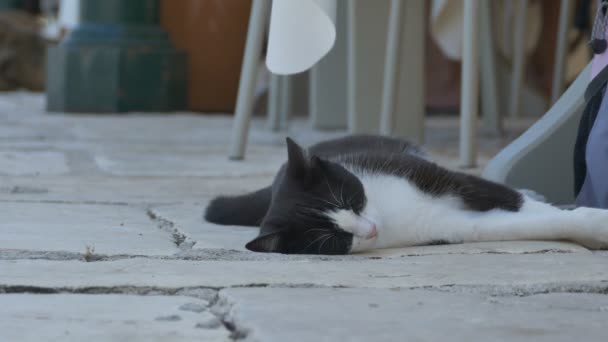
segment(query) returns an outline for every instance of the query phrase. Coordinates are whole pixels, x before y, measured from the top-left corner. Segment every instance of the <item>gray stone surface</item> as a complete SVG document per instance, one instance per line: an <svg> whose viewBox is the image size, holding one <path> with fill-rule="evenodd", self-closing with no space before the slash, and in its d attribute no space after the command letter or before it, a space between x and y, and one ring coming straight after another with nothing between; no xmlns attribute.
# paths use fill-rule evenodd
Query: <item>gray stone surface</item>
<svg viewBox="0 0 608 342"><path fill-rule="evenodd" d="M95 253L102 254L153 255L169 255L174 253L178 250L174 242L168 234L157 227L146 214L145 209L121 205L58 204L52 203L3 203L0 207L0 216L3 222L0 226L0 249L15 249L41 251L52 251L85 252L86 247L93 248Z"/></svg>
<svg viewBox="0 0 608 342"><path fill-rule="evenodd" d="M521 297L495 297L416 290L332 289L283 289L233 289L222 291L221 296L230 307L227 316L247 337L247 341L293 341L379 341L456 341L460 342L479 341L527 341L566 342L579 340L590 341L605 341L608 316L608 296L599 294L577 294L565 293L543 294Z"/></svg>
<svg viewBox="0 0 608 342"><path fill-rule="evenodd" d="M33 176L42 175L56 175L68 173L69 169L64 154L60 152L48 151L32 151L28 152L10 151L0 151L0 174L7 175L29 175Z"/></svg>
<svg viewBox="0 0 608 342"><path fill-rule="evenodd" d="M135 151L106 151L95 157L95 161L101 170L110 174L122 176L128 175L151 176L213 176L240 177L244 176L273 175L284 161L284 156L281 149L273 148L259 151L249 151L248 160L252 163L244 163L240 161L233 161L226 158L225 149L214 150L203 149L193 152L185 151L165 153L157 151L144 150L139 153L132 153Z"/></svg>
<svg viewBox="0 0 608 342"><path fill-rule="evenodd" d="M608 258L599 255L579 254L545 254L540 257L534 254L518 255L435 255L420 257L409 257L396 259L334 258L287 257L259 255L249 252L240 260L227 261L221 260L230 254L219 254L218 260L162 260L142 258L95 262L68 261L26 260L0 261L0 284L35 286L50 288L60 287L121 286L151 286L169 288L194 287L199 286L216 288L240 286L312 286L387 288L434 286L475 285L514 286L607 281L608 277Z"/></svg>
<svg viewBox="0 0 608 342"><path fill-rule="evenodd" d="M250 253L243 245L258 233L255 228L214 226L201 220L206 203L217 194L238 194L266 186L285 157L284 133L269 133L263 120L254 120L247 157L243 163L227 160L231 117L188 114L156 115L133 114L113 116L45 114L44 97L25 93L0 94L0 341L178 341L185 340L222 341L239 339L268 341L449 340L596 340L604 327L608 286L608 253L591 252L575 244L529 241L418 247L377 251L365 254L333 257ZM457 119L431 118L427 125L428 149L445 166L457 165ZM295 119L288 134L306 145L344 132L312 132L305 121ZM481 164L510 140L481 137ZM525 125L508 126L510 137L518 134Z"/></svg>
<svg viewBox="0 0 608 342"><path fill-rule="evenodd" d="M262 187L272 182L272 177L268 176L240 178L236 181L231 178L223 178L181 177L177 178L165 177L112 177L105 175L93 176L88 175L79 177L69 176L57 176L32 179L31 177L6 177L0 176L0 200L7 201L49 202L96 203L159 204L186 203L198 204L197 212L202 213L204 202L220 193L235 194L248 192ZM38 189L34 191L15 191L15 189Z"/></svg>
<svg viewBox="0 0 608 342"><path fill-rule="evenodd" d="M205 328L198 327L199 323L217 319L209 311L196 312L180 310L180 306L190 304L205 303L193 298L177 296L100 295L59 294L55 295L6 294L0 296L0 340L7 341L133 341L229 341L230 332L223 327ZM174 319L161 319L164 317L171 317Z"/></svg>
<svg viewBox="0 0 608 342"><path fill-rule="evenodd" d="M393 258L399 258L411 256L437 255L456 254L539 254L551 252L552 253L592 253L584 247L572 243L562 242L530 241L511 241L509 242L487 242L431 246L420 246L404 248L385 249L372 251L365 253L366 256L374 257Z"/></svg>

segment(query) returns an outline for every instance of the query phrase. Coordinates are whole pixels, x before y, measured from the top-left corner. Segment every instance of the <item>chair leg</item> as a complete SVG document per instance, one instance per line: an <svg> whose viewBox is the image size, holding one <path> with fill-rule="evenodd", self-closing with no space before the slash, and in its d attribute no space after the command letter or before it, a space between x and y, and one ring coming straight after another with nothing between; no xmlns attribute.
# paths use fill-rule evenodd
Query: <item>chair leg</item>
<svg viewBox="0 0 608 342"><path fill-rule="evenodd" d="M383 80L382 99L380 115L380 134L390 136L393 130L396 94L398 86L399 72L399 64L401 49L401 36L403 15L402 8L402 0L391 0L390 8L390 12L388 24L388 34L384 70Z"/></svg>
<svg viewBox="0 0 608 342"><path fill-rule="evenodd" d="M241 72L234 122L230 152L230 158L236 160L240 160L244 158L254 101L254 94L257 76L257 70L262 47L266 24L269 14L271 0L253 0L248 30L247 39Z"/></svg>
<svg viewBox="0 0 608 342"><path fill-rule="evenodd" d="M495 43L493 33L492 18L493 14L490 1L481 0L480 5L481 35L482 46L481 47L481 101L483 117L483 125L486 131L493 135L498 136L502 134L503 130L502 119L498 85L498 81L495 50Z"/></svg>
<svg viewBox="0 0 608 342"><path fill-rule="evenodd" d="M272 131L278 131L280 128L280 121L281 101L282 97L281 90L282 76L275 74L271 74L270 79L270 85L268 95L268 128Z"/></svg>
<svg viewBox="0 0 608 342"><path fill-rule="evenodd" d="M426 63L425 54L425 35L420 33L425 32L426 24L425 1L407 0L402 4L401 51L400 59L397 64L402 68L395 70L399 72L395 100L395 108L393 120L392 135L400 137L404 137L418 144L423 144L425 137L425 91L426 85L424 72Z"/></svg>
<svg viewBox="0 0 608 342"><path fill-rule="evenodd" d="M479 82L479 8L479 2L487 0L464 0L464 33L462 63L461 99L460 122L460 162L462 167L468 168L472 168L476 166L476 128L478 118Z"/></svg>
<svg viewBox="0 0 608 342"><path fill-rule="evenodd" d="M561 95L563 91L566 59L568 42L568 33L570 26L570 19L571 21L574 2L571 0L561 0L560 7L560 12L559 25L557 39L557 46L555 58L554 76L553 77L552 91L551 104L555 103Z"/></svg>
<svg viewBox="0 0 608 342"><path fill-rule="evenodd" d="M273 74L271 77L269 93L268 110L268 116L267 120L268 124L268 128L272 131L276 132L287 129L288 123L292 108L292 94L291 90L292 80L291 76L287 75L277 75Z"/></svg>
<svg viewBox="0 0 608 342"><path fill-rule="evenodd" d="M512 73L510 97L509 116L513 118L519 116L521 91L525 69L526 49L526 39L527 35L526 28L527 24L528 0L519 0L515 10L515 32L513 52L513 66Z"/></svg>
<svg viewBox="0 0 608 342"><path fill-rule="evenodd" d="M288 121L291 116L292 104L292 84L293 80L292 76L286 75L282 76L281 89L280 111L278 120L279 126L279 130L288 130Z"/></svg>

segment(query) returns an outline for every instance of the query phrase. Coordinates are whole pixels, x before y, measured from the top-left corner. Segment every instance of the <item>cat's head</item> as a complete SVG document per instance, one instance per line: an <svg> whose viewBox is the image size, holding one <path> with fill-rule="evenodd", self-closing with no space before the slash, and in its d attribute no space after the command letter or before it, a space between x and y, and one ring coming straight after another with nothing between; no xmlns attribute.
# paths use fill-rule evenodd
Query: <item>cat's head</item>
<svg viewBox="0 0 608 342"><path fill-rule="evenodd" d="M291 254L344 254L373 248L379 233L376 221L371 218L363 185L355 175L337 163L309 154L287 137L288 161L275 185L272 202L268 212L262 223L259 235L245 246L251 251Z"/></svg>

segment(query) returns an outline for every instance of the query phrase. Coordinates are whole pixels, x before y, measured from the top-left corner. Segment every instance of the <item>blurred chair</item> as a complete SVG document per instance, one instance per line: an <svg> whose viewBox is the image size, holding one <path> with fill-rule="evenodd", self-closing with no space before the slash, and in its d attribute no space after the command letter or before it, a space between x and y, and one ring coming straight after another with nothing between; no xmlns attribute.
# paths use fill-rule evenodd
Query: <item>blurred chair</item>
<svg viewBox="0 0 608 342"><path fill-rule="evenodd" d="M389 42L386 46L387 54L379 54L368 46L376 42L363 39L362 34L378 24L378 17L372 18L374 25L361 24L361 19L370 17L364 10L368 6L377 7L381 4L358 0L345 2L347 14L348 47L346 57L341 63L349 65L346 79L343 86L347 89L347 103L344 109L348 112L348 128L351 133L379 133L381 117L384 124L384 133L389 134L407 135L414 140L422 140L424 108L424 85L423 81L424 61L424 1L416 0L408 0L402 5L400 0L391 0L390 6L392 10L387 27L380 28L388 38ZM234 121L230 153L230 158L238 160L243 159L245 152L253 106L253 98L258 63L261 53L265 26L269 16L270 0L253 0ZM288 77L272 75L269 96L269 126L274 129L285 125L288 116L290 84ZM380 76L378 84L373 83L368 69L375 64L380 68ZM320 78L312 78L311 92L319 91ZM405 54L400 53L402 49L411 48L402 44L404 40L415 46ZM404 115L394 115L400 108ZM375 63L380 58L383 63ZM408 66L400 68L400 64Z"/></svg>
<svg viewBox="0 0 608 342"><path fill-rule="evenodd" d="M523 134L504 149L492 159L483 173L484 177L513 187L533 190L543 195L552 203L560 205L568 205L574 203L573 184L573 170L572 159L578 126L584 107L584 94L590 80L591 70L591 65L588 65L575 81L542 118Z"/></svg>
<svg viewBox="0 0 608 342"><path fill-rule="evenodd" d="M365 0L340 1L338 10L347 13L336 24L339 37L336 50L311 70L311 118L316 128L348 128L349 133L377 133L400 136L422 143L424 139L424 64L425 0L392 0L388 2L373 2ZM480 98L486 131L496 134L501 134L503 117L500 112L494 40L492 33L490 2L478 0L465 0L468 10L463 12L468 19L463 21L469 32L464 38L469 47L463 66L463 89L461 107L461 164L466 167L475 166L477 156L475 151L478 114L477 104ZM234 122L230 154L233 159L244 158L253 104L253 91L265 26L270 14L270 0L253 0L253 4ZM272 75L269 96L269 127L276 130L287 125L290 85L288 76ZM563 83L566 33L571 15L572 0L563 0L558 39L560 47L557 52L555 94L559 94ZM511 112L517 112L524 71L524 39L517 39L515 62L511 87ZM525 33L526 0L519 0L521 18L516 25L520 28L518 37L522 38ZM387 12L389 16L386 26L377 24L386 20ZM476 85L481 78L481 90ZM341 87L346 93L334 90ZM340 46L340 39L348 41ZM335 92L335 98L329 96Z"/></svg>
<svg viewBox="0 0 608 342"><path fill-rule="evenodd" d="M243 159L245 152L253 109L258 64L261 54L266 24L269 14L271 0L253 0L241 73L237 101L235 110L234 125L232 135L230 151L230 158L237 160Z"/></svg>

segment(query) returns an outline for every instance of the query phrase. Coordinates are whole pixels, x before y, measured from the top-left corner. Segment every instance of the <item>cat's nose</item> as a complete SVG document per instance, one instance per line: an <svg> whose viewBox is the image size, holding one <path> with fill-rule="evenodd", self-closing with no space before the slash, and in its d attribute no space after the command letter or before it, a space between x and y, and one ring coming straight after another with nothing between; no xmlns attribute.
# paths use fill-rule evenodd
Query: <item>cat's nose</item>
<svg viewBox="0 0 608 342"><path fill-rule="evenodd" d="M375 224L373 224L370 232L366 237L366 239L374 239L378 237L378 232L377 228Z"/></svg>

